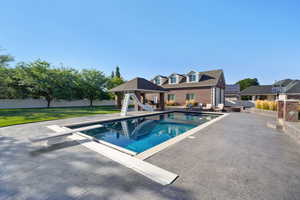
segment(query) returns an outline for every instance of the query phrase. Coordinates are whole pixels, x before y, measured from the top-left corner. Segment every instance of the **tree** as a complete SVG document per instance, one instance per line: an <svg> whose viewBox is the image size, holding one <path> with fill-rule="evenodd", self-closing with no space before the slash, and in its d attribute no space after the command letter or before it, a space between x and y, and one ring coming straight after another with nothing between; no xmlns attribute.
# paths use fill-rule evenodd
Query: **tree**
<svg viewBox="0 0 300 200"><path fill-rule="evenodd" d="M247 79L243 79L237 82L238 83L235 83L240 85L240 89L241 91L251 86L259 85L258 79L256 78L245 78Z"/></svg>
<svg viewBox="0 0 300 200"><path fill-rule="evenodd" d="M93 106L93 101L97 99L101 100L103 99L107 99L108 95L106 91L106 87L107 79L103 73L103 72L91 69L92 70L82 70L79 76L79 85L78 83L79 88L77 89L81 90L82 97L85 98L89 99L90 103L90 106Z"/></svg>
<svg viewBox="0 0 300 200"><path fill-rule="evenodd" d="M119 85L123 84L125 81L121 78L115 76L115 77L112 78L108 80L107 85L107 89L111 89L118 86Z"/></svg>
<svg viewBox="0 0 300 200"><path fill-rule="evenodd" d="M0 53L0 67L7 67L9 62L10 62L14 61L14 57L10 56L12 55L7 54L3 54L1 55ZM1 52L1 48L0 50Z"/></svg>
<svg viewBox="0 0 300 200"><path fill-rule="evenodd" d="M26 65L20 66L18 75L20 80L19 84L25 86L29 90L32 97L36 98L43 97L47 102L47 106L49 109L50 104L53 99L69 99L73 96L70 96L72 87L68 87L72 82L66 74L71 72L63 69L56 68L52 68L50 64L45 61L38 60L33 62Z"/></svg>
<svg viewBox="0 0 300 200"><path fill-rule="evenodd" d="M121 78L120 70L119 66L116 66L116 70L115 75L116 77Z"/></svg>
<svg viewBox="0 0 300 200"><path fill-rule="evenodd" d="M114 70L113 72L112 70L111 77L112 78L116 77L115 76Z"/></svg>

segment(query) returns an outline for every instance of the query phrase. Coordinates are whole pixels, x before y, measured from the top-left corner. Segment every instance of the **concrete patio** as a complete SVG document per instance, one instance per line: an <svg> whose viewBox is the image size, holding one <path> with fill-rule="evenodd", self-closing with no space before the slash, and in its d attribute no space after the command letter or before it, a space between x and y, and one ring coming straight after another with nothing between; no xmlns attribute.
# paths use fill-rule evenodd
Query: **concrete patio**
<svg viewBox="0 0 300 200"><path fill-rule="evenodd" d="M68 141L63 144L39 151L29 143L28 138L49 132L46 126L56 124L58 125L117 116L119 115L101 115L36 123L0 128L0 200L16 200L67 199L96 199L103 200L128 199L132 200L149 199L171 200L178 199L188 200L193 199L250 199L264 199L268 200L285 199L300 199L300 145L284 134L266 127L269 117L246 113L233 113L227 117L202 130L190 137L154 155L146 160L155 165L178 174L179 178L172 184L168 186L162 186L133 171L98 154L72 141Z"/></svg>

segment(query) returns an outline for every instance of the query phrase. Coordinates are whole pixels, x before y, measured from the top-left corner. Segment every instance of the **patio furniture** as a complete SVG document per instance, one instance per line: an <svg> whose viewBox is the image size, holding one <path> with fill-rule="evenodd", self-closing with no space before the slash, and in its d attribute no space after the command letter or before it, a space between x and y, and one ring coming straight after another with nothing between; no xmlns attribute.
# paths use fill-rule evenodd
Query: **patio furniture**
<svg viewBox="0 0 300 200"><path fill-rule="evenodd" d="M218 104L218 105L215 109L214 107L214 111L218 112L222 112L224 109L224 104Z"/></svg>
<svg viewBox="0 0 300 200"><path fill-rule="evenodd" d="M202 110L207 111L211 111L212 109L212 104L206 104L205 107L202 107Z"/></svg>

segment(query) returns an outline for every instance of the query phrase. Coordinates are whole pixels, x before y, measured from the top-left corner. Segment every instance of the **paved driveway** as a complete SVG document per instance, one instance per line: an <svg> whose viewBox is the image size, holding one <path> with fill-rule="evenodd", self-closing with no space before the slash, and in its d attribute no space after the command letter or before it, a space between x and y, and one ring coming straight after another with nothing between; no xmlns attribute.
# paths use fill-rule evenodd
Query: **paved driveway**
<svg viewBox="0 0 300 200"><path fill-rule="evenodd" d="M146 160L158 166L176 173L180 176L173 184L164 187L123 166L116 163L71 141L67 141L63 144L39 151L28 142L28 138L50 131L44 126L54 124L60 124L107 117L103 115L99 116L60 120L0 128L0 200L7 199L13 200L22 199L32 200L37 199L97 199L101 200L130 199L169 199L223 199L300 199L300 146L287 136L274 130L267 128L266 123L269 118L245 113L234 113L188 138L168 148Z"/></svg>

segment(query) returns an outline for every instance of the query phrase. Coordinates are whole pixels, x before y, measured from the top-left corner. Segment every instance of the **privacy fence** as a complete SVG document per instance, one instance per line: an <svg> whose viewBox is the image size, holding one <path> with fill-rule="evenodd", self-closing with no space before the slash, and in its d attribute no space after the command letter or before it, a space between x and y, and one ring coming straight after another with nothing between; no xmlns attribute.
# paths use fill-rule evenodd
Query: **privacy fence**
<svg viewBox="0 0 300 200"><path fill-rule="evenodd" d="M43 99L0 99L0 109L17 108L46 108L47 106L47 101ZM83 100L74 100L70 101L62 100L53 100L50 105L50 107L72 107L85 106L89 106L90 104L89 100L85 99ZM104 100L100 101L96 99L93 103L94 106L110 106L115 105L115 101L113 100Z"/></svg>

